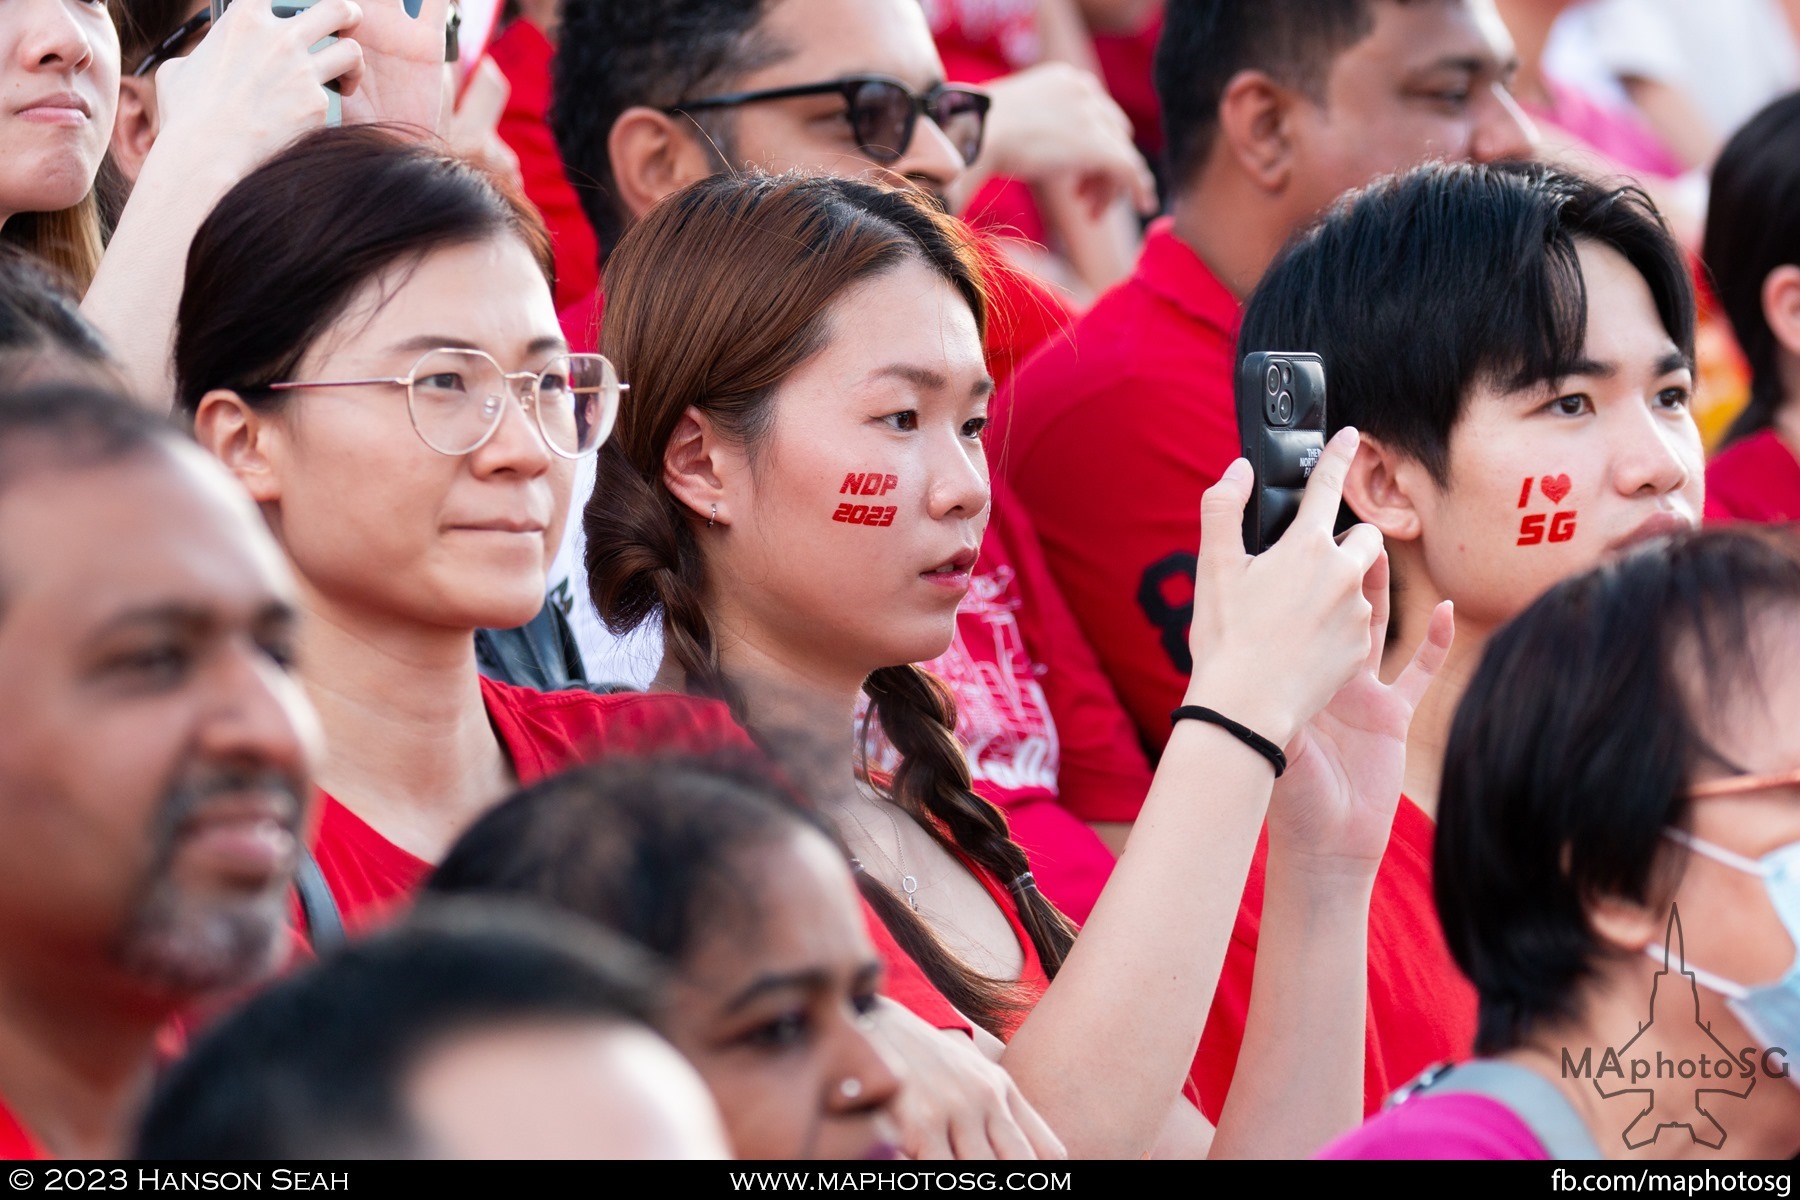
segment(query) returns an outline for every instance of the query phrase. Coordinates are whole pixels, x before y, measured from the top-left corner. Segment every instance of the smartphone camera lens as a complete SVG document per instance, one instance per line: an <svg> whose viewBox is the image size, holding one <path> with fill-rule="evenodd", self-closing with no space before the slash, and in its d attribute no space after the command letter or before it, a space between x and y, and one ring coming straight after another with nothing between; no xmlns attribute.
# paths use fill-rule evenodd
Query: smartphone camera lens
<svg viewBox="0 0 1800 1200"><path fill-rule="evenodd" d="M1279 373L1281 386L1285 388L1291 386L1292 380L1292 372L1290 364L1284 362L1279 365Z"/></svg>
<svg viewBox="0 0 1800 1200"><path fill-rule="evenodd" d="M1276 399L1275 414L1278 422L1285 424L1291 420L1293 415L1293 402L1291 393L1284 390L1280 392Z"/></svg>
<svg viewBox="0 0 1800 1200"><path fill-rule="evenodd" d="M1265 386L1270 395L1276 394L1281 388L1283 382L1280 367L1271 363L1267 369Z"/></svg>

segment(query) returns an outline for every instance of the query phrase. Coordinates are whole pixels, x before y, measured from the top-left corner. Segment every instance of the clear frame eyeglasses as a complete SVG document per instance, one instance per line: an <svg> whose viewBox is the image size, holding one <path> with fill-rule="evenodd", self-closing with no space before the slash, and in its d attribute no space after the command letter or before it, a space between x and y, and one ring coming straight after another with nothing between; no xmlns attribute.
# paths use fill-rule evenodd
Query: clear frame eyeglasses
<svg viewBox="0 0 1800 1200"><path fill-rule="evenodd" d="M506 373L492 356L475 349L446 347L425 351L406 376L326 381L292 381L266 385L270 391L381 385L406 387L410 421L421 440L434 451L451 456L468 455L488 442L501 424L509 397L516 394L522 407L531 413L547 446L558 456L574 460L593 452L607 439L615 423L621 394L626 389L609 360L597 354L558 354L541 371Z"/></svg>

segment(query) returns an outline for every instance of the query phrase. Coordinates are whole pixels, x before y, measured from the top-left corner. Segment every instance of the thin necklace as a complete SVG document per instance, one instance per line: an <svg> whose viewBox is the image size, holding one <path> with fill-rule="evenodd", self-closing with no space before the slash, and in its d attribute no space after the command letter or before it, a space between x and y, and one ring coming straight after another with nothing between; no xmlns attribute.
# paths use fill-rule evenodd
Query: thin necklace
<svg viewBox="0 0 1800 1200"><path fill-rule="evenodd" d="M899 857L897 861L886 852L864 822L848 806L838 805L856 823L870 843L900 875L902 889L910 907L915 913L920 911L916 896L919 886L918 879L905 871L903 842L897 822L884 805L880 809L889 822L895 837L896 849Z"/></svg>

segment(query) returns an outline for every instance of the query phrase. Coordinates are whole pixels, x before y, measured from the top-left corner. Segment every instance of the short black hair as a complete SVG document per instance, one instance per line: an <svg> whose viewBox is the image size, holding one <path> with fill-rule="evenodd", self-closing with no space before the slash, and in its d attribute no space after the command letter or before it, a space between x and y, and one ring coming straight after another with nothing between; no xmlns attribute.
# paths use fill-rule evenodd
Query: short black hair
<svg viewBox="0 0 1800 1200"><path fill-rule="evenodd" d="M1769 273L1781 265L1800 264L1800 91L1772 102L1744 124L1725 146L1713 168L1702 256L1713 277L1715 290L1751 368L1751 401L1727 431L1727 443L1771 426L1783 400L1779 370L1780 347L1765 317L1761 292Z"/></svg>
<svg viewBox="0 0 1800 1200"><path fill-rule="evenodd" d="M1368 35L1374 26L1371 0L1169 0L1154 60L1154 83L1161 111L1168 179L1175 192L1191 181L1210 155L1218 128L1219 107L1230 80L1243 70L1260 70L1286 86L1302 88L1319 100L1332 63L1339 54Z"/></svg>
<svg viewBox="0 0 1800 1200"><path fill-rule="evenodd" d="M1441 486L1448 481L1448 442L1472 387L1486 381L1517 390L1568 376L1581 360L1586 336L1587 297L1576 248L1578 240L1610 247L1632 263L1647 284L1662 324L1681 354L1694 361L1694 285L1682 254L1649 198L1636 188L1604 185L1541 163L1429 164L1348 194L1278 257L1247 303L1238 343L1239 355L1265 350L1319 352L1326 363L1329 427L1355 426L1422 462Z"/></svg>
<svg viewBox="0 0 1800 1200"><path fill-rule="evenodd" d="M1446 748L1435 844L1435 898L1449 949L1480 995L1476 1052L1493 1055L1515 1047L1540 1023L1573 1014L1581 983L1607 951L1587 919L1587 905L1603 896L1659 904L1674 888L1663 830L1688 826L1688 791L1696 766L1707 761L1742 772L1705 738L1697 712L1715 711L1758 686L1755 633L1775 621L1791 626L1800 612L1800 548L1793 529L1741 529L1690 533L1652 543L1550 589L1491 639L1455 715Z"/></svg>
<svg viewBox="0 0 1800 1200"><path fill-rule="evenodd" d="M75 298L52 276L27 255L13 247L0 247L0 357L8 360L35 355L59 357L74 363L97 365L109 364L108 349L95 329L80 312Z"/></svg>
<svg viewBox="0 0 1800 1200"><path fill-rule="evenodd" d="M208 1033L160 1083L142 1125L136 1154L147 1159L294 1159L416 1156L432 1152L412 1127L403 1096L409 1075L426 1055L456 1036L485 1028L548 1021L648 1023L655 1009L654 971L640 951L574 919L510 906L440 905L425 909L400 927L371 937L268 989Z"/></svg>
<svg viewBox="0 0 1800 1200"><path fill-rule="evenodd" d="M633 106L667 107L721 88L782 53L755 36L770 0L564 0L557 50L553 62L553 89L550 121L568 177L595 232L603 260L623 234L631 216L619 202L608 150L609 133L620 115Z"/></svg>
<svg viewBox="0 0 1800 1200"><path fill-rule="evenodd" d="M742 852L812 827L835 843L835 835L764 766L738 756L721 754L707 757L616 757L535 783L486 813L460 837L426 884L428 895L503 896L542 904L594 921L677 966L726 920L756 920L756 881L743 873Z"/></svg>

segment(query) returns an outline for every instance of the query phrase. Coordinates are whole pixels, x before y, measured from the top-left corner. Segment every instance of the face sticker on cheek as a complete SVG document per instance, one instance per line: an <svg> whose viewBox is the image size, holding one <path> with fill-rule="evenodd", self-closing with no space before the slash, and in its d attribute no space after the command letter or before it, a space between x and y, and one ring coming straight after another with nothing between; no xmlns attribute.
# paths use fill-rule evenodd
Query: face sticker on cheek
<svg viewBox="0 0 1800 1200"><path fill-rule="evenodd" d="M843 501L838 504L831 518L833 522L870 527L891 527L897 512L897 506L859 501ZM895 475L877 470L846 472L839 494L861 497L883 497L897 488L900 480Z"/></svg>
<svg viewBox="0 0 1800 1200"><path fill-rule="evenodd" d="M1568 542L1577 532L1578 512L1573 509L1564 510L1559 507L1572 491L1572 481L1566 473L1526 478L1522 483L1518 506L1525 509L1530 504L1534 488L1549 502L1555 511L1549 512L1528 513L1521 518L1516 545L1521 546Z"/></svg>

